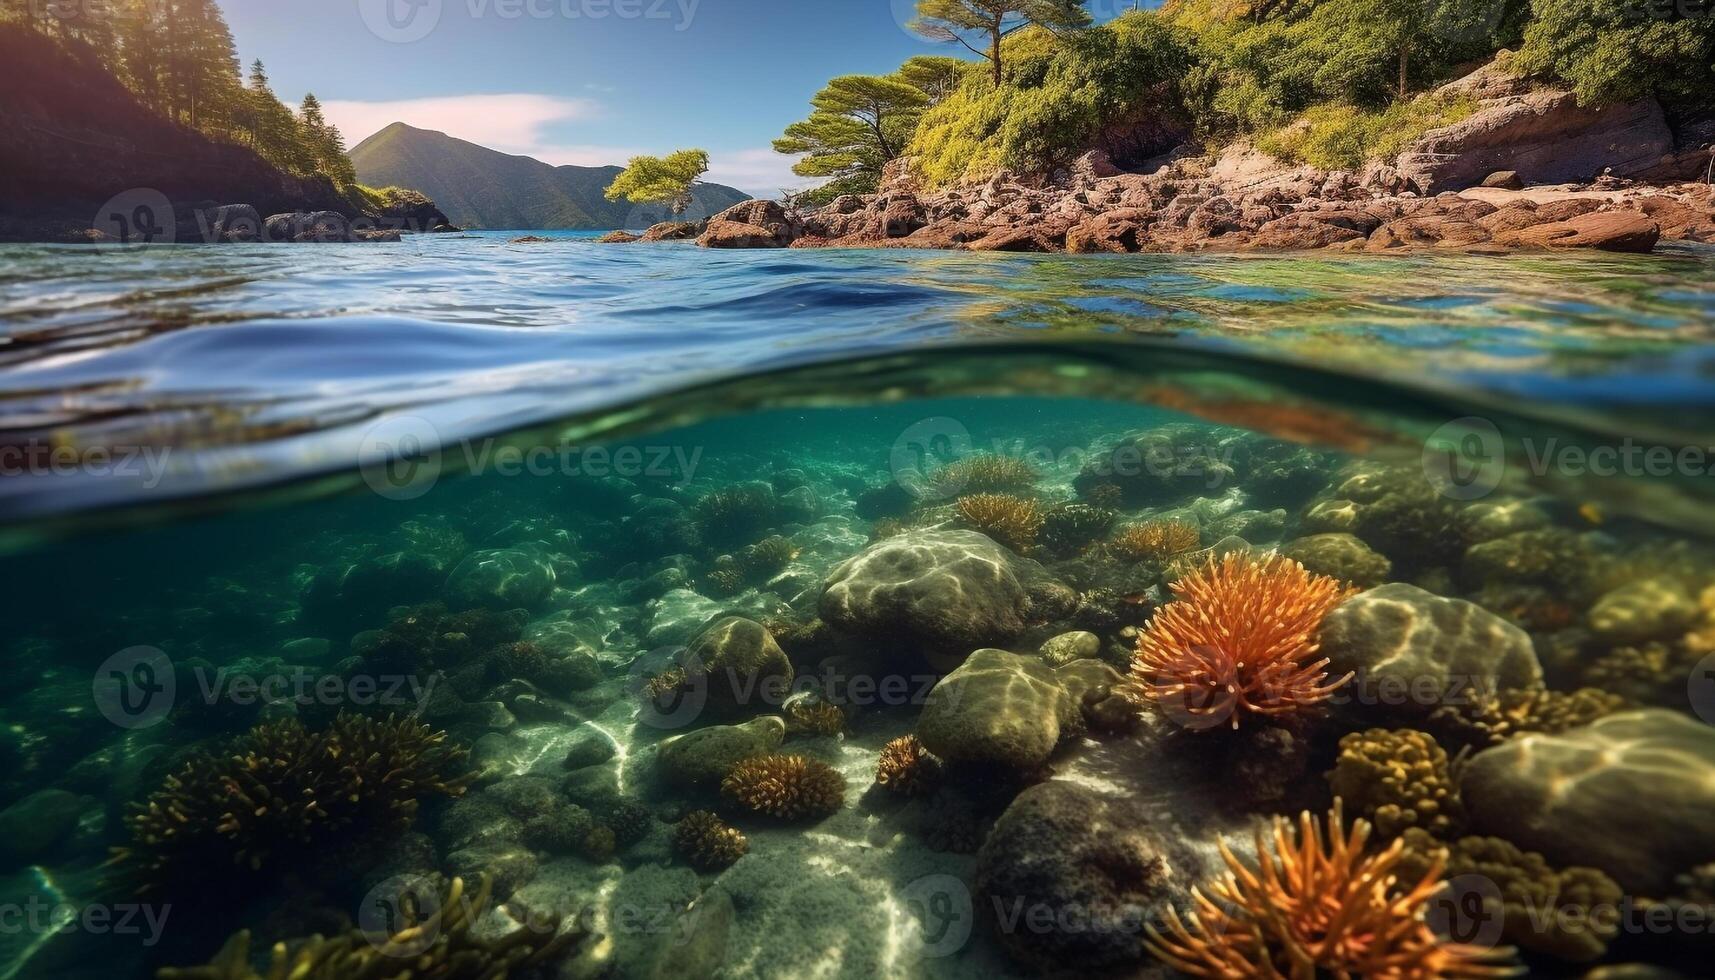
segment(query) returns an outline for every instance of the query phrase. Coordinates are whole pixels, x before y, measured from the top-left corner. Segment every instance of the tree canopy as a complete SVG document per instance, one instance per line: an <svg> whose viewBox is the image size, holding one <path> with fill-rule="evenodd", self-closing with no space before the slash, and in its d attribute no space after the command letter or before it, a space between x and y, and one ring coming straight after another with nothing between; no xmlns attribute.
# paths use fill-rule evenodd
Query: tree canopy
<svg viewBox="0 0 1715 980"><path fill-rule="evenodd" d="M911 28L928 39L959 44L990 62L992 81L997 88L1003 83L1003 40L1018 31L1033 25L1052 30L1074 29L1088 26L1092 20L1084 7L1086 0L917 0L916 16L910 23Z"/></svg>
<svg viewBox="0 0 1715 980"><path fill-rule="evenodd" d="M709 153L700 149L682 149L664 157L634 156L625 168L606 189L605 196L610 202L623 199L639 204L666 203L674 214L681 214L690 205L692 188L709 169Z"/></svg>

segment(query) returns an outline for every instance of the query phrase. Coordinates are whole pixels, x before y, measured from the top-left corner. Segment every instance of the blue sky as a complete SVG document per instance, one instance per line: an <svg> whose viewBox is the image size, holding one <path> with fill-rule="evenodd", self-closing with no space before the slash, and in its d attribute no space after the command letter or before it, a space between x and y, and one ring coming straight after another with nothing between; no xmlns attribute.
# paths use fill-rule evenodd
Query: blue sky
<svg viewBox="0 0 1715 980"><path fill-rule="evenodd" d="M709 178L762 195L805 183L789 174L790 160L767 149L787 124L806 115L810 96L834 74L889 72L911 54L957 52L907 32L912 0L221 0L243 60L263 59L277 95L294 102L308 90L316 93L352 144L394 119L557 164L622 163L631 154L700 145L714 159Z"/></svg>

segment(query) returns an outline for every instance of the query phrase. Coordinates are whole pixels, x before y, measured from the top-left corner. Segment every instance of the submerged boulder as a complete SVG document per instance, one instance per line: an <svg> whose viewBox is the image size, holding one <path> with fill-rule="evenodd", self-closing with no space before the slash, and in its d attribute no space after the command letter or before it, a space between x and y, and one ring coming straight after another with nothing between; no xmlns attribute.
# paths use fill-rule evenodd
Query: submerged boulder
<svg viewBox="0 0 1715 980"><path fill-rule="evenodd" d="M737 725L714 725L665 740L658 749L657 764L662 777L671 784L683 788L694 788L716 785L737 763L753 756L769 754L780 746L786 733L784 719L768 714Z"/></svg>
<svg viewBox="0 0 1715 980"><path fill-rule="evenodd" d="M1715 838L1708 833L1708 814L1715 810L1715 729L1675 711L1652 709L1612 714L1589 725L1557 735L1533 734L1510 740L1476 755L1462 773L1461 791L1475 831L1506 838L1526 850L1539 852L1558 866L1593 866L1611 875L1632 894L1662 895L1670 892L1675 876L1715 859Z"/></svg>
<svg viewBox="0 0 1715 980"><path fill-rule="evenodd" d="M1366 707L1407 716L1427 714L1440 704L1498 690L1542 688L1542 672L1529 635L1519 627L1471 602L1443 597L1408 584L1393 583L1368 590L1342 603L1327 616L1320 631L1321 655L1329 658L1329 672L1335 676L1353 671L1358 677L1354 696Z"/></svg>
<svg viewBox="0 0 1715 980"><path fill-rule="evenodd" d="M748 619L732 616L717 621L702 632L691 642L686 655L686 672L699 672L706 682L707 708L714 714L726 716L752 712L783 703L794 676L793 666L766 626Z"/></svg>
<svg viewBox="0 0 1715 980"><path fill-rule="evenodd" d="M974 649L1007 642L1025 631L1028 596L1021 569L1027 579L1034 567L981 533L961 529L911 532L880 541L835 567L828 577L819 604L821 619L835 627L898 648L934 655L960 657Z"/></svg>
<svg viewBox="0 0 1715 980"><path fill-rule="evenodd" d="M950 762L997 766L1026 773L1041 767L1065 737L1083 731L1082 705L1086 694L1099 687L1118 684L1119 674L1102 662L1080 658L1055 669L1038 657L985 648L972 653L963 664L936 684L926 700L918 721L918 736L929 751Z"/></svg>
<svg viewBox="0 0 1715 980"><path fill-rule="evenodd" d="M523 549L496 549L472 553L456 566L447 580L446 592L450 605L460 608L480 606L495 609L532 608L547 600L556 583L555 567L546 555Z"/></svg>

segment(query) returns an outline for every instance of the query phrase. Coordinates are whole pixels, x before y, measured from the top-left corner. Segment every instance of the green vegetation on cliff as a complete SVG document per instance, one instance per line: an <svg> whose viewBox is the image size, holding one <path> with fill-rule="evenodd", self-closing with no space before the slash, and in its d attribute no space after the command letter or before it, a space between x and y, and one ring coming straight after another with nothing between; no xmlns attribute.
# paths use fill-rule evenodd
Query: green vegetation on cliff
<svg viewBox="0 0 1715 980"><path fill-rule="evenodd" d="M1126 12L1099 26L1075 29L1069 4L925 0L917 6L924 31L983 56L946 75L958 81L919 112L897 114L887 144L905 146L893 154L877 140L865 141L843 169L817 159L818 148L791 132L775 146L783 152L811 152L798 173L834 177L824 190L872 191L887 157L905 156L930 187L979 180L1001 169L1039 174L1067 164L1087 149L1104 148L1120 165L1136 166L1189 140L1212 145L1249 137L1274 154L1327 167L1351 167L1396 152L1426 130L1458 120L1475 108L1471 100L1434 95L1431 90L1506 48L1515 50L1510 69L1545 83L1570 87L1587 106L1657 96L1675 119L1704 118L1715 86L1715 18L1657 20L1649 3L1618 0L1171 0L1159 10Z"/></svg>

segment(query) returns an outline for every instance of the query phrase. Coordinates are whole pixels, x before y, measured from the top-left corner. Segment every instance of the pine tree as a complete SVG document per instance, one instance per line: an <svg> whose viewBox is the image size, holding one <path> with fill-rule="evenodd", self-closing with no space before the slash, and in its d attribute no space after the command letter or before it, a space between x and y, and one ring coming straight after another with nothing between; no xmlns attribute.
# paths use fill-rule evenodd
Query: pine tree
<svg viewBox="0 0 1715 980"><path fill-rule="evenodd" d="M993 83L998 88L1003 82L1002 43L1006 37L1027 26L1036 25L1052 30L1082 28L1092 23L1084 6L1085 0L917 0L917 16L909 26L928 39L959 44L990 61Z"/></svg>

